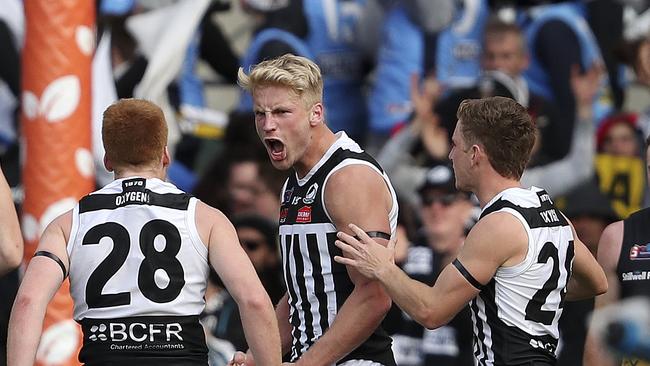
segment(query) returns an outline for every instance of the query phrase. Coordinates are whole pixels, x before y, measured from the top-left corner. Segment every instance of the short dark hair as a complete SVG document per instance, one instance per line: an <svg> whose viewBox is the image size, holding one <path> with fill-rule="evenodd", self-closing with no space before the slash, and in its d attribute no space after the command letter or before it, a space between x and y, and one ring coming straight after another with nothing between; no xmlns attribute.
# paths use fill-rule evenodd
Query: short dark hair
<svg viewBox="0 0 650 366"><path fill-rule="evenodd" d="M457 118L462 124L461 132L465 140L470 144L480 144L484 149L493 168L501 175L508 178L519 179L529 161L536 134L536 129L529 114L525 108L511 98L501 97L496 96L482 99L467 99L460 104L457 114Z"/></svg>
<svg viewBox="0 0 650 366"><path fill-rule="evenodd" d="M152 164L161 158L167 143L168 127L163 112L158 106L151 102L139 99L121 99L107 108L103 114L102 139L107 157L114 166L135 166Z"/></svg>

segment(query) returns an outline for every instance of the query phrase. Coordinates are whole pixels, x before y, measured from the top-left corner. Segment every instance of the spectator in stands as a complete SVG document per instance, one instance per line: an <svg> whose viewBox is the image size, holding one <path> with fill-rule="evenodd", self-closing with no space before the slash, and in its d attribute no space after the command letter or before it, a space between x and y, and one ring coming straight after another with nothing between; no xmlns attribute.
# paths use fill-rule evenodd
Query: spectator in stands
<svg viewBox="0 0 650 366"><path fill-rule="evenodd" d="M199 182L193 193L204 202L225 212L227 216L232 216L235 212L248 210L252 207L255 195L255 187L257 180L257 172L259 157L255 154L251 154L246 147L237 148L231 147L225 151L212 162Z"/></svg>
<svg viewBox="0 0 650 366"><path fill-rule="evenodd" d="M374 33L379 35L373 83L368 100L370 119L370 144L373 149L379 149L397 127L408 119L415 106L409 94L409 79L414 73L419 77L430 74L438 75L446 85L458 84L458 79L473 81L478 75L479 70L480 34L488 13L487 0L472 1L426 0L422 1L414 0L380 1L383 16L378 16L374 23ZM364 23L370 23L367 19Z"/></svg>
<svg viewBox="0 0 650 366"><path fill-rule="evenodd" d="M570 139L572 134L572 126L564 124L558 117L557 111L547 99L533 92L523 77L523 73L529 66L530 58L524 35L520 28L516 25L500 21L495 19L490 21L485 27L483 35L482 50L482 77L476 85L470 88L453 91L436 105L436 113L440 119L439 124L446 129L450 137L456 123L456 111L461 101L468 98L477 98L492 95L510 96L528 109L538 128L538 149L531 159L530 166L543 165L562 158L568 153L569 147L568 143L562 143L565 139ZM501 91L505 87L507 94Z"/></svg>
<svg viewBox="0 0 650 366"><path fill-rule="evenodd" d="M641 157L641 150L642 142L641 133L637 128L637 115L630 113L620 113L612 116L604 120L600 125L597 132L597 143L598 151L605 154L609 154L618 156Z"/></svg>
<svg viewBox="0 0 650 366"><path fill-rule="evenodd" d="M620 49L619 55L620 59L634 71L635 76L627 86L624 93L625 95L623 111L637 114L639 117L637 126L642 132L644 138L650 135L650 37L644 36L631 41L625 42Z"/></svg>
<svg viewBox="0 0 650 366"><path fill-rule="evenodd" d="M637 116L633 114L616 114L604 120L598 129L597 138L599 154L595 158L596 173L601 191L608 197L620 219L624 219L631 213L640 209L643 205L646 185L645 162L641 155L641 134L636 127Z"/></svg>
<svg viewBox="0 0 650 366"><path fill-rule="evenodd" d="M251 152L246 146L237 148L232 147L224 152L222 156L215 160L195 189L194 193L205 202L225 212L230 216L251 213L256 213L274 221L279 220L279 206L278 199L283 184L286 179L286 174L276 171L266 159L262 158L257 154Z"/></svg>
<svg viewBox="0 0 650 366"><path fill-rule="evenodd" d="M483 58L484 78L474 87L450 91L441 101L443 94L440 84L432 77L426 78L420 88L416 80L412 80L411 93L415 112L409 127L404 128L385 145L378 158L390 175L396 189L408 202L417 203L415 188L421 181L428 163L446 159L449 149L450 135L456 125L456 111L461 100L495 95L511 97L526 107L535 119L539 130L537 148L531 166L545 164L559 159L568 151L570 144L561 145L559 136L565 134L572 135L572 131L566 129L557 118L555 111L545 99L530 93L526 82L522 75L528 64L528 57L523 34L517 26L494 20L486 26L483 42ZM581 181L591 176L592 170L587 171L585 177L583 168L577 178ZM586 166L591 166L591 160L587 160ZM577 137L585 139L586 133ZM570 157L581 158L574 154ZM594 134L591 128L588 133ZM576 80L581 75L575 75ZM590 99L593 94L587 95Z"/></svg>
<svg viewBox="0 0 650 366"><path fill-rule="evenodd" d="M602 68L593 67L582 75L576 67L572 70L570 83L577 106L576 118L578 122L572 135L569 154L562 159L542 166L534 167L525 170L521 180L522 186L527 187L532 186L545 187L551 197L556 197L567 193L577 186L592 178L594 173L594 162L596 151L592 103L594 97L598 91L602 72ZM559 181L557 177L564 177Z"/></svg>
<svg viewBox="0 0 650 366"><path fill-rule="evenodd" d="M199 198L211 206L218 208L230 216L239 211L252 210L255 193L259 184L257 180L259 162L267 163L264 147L256 136L252 113L241 113L235 112L230 114L230 121L222 141L223 147L216 152L215 156L208 164L193 192Z"/></svg>
<svg viewBox="0 0 650 366"><path fill-rule="evenodd" d="M563 3L545 5L531 9L526 9L520 18L531 53L531 62L525 73L531 91L548 99L557 107L561 123L567 131L573 131L576 122L577 104L570 85L571 75L576 66L584 73L593 68L604 68L604 64L598 44L586 20L586 11L584 1L568 1ZM608 78L603 73L598 92L592 101L594 121L598 122L612 111L613 103ZM571 139L571 132L558 135L560 145L568 146ZM558 48L565 51L557 52Z"/></svg>

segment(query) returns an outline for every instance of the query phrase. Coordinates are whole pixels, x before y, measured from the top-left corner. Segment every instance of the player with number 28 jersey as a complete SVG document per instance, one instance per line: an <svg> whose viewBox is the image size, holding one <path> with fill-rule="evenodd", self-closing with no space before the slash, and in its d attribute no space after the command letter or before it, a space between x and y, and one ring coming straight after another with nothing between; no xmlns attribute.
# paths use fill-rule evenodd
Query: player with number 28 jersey
<svg viewBox="0 0 650 366"><path fill-rule="evenodd" d="M114 173L114 181L81 199L74 207L53 220L41 235L39 246L26 271L12 310L8 341L8 365L27 366L43 361L37 355L46 307L65 279L70 277L70 291L74 305L74 319L82 326L83 344L78 358L85 366L131 365L208 366L208 352L204 332L198 318L205 305L204 297L210 267L214 269L238 307L247 342L260 365L277 366L281 364L279 332L272 305L247 255L240 244L234 227L222 213L164 181L171 161L167 145L167 124L161 109L149 101L134 99L123 99L108 107L102 117L102 139L105 150L104 167Z"/></svg>
<svg viewBox="0 0 650 366"><path fill-rule="evenodd" d="M70 260L70 278L71 294L74 300L74 317L82 326L84 333L84 346L80 355L81 360L120 350L125 355L137 350L140 354L147 348L154 352L179 350L199 354L206 352L202 329L197 319L204 306L203 297L207 283L208 270L207 249L198 236L194 216L197 201L170 184L157 179L132 178L116 180L100 190L83 198L74 209L71 234L67 249Z"/></svg>

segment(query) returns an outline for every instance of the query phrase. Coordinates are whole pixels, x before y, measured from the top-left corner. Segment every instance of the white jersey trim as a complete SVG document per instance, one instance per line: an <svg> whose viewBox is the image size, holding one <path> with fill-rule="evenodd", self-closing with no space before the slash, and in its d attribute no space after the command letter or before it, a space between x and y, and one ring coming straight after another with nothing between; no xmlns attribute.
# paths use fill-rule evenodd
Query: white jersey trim
<svg viewBox="0 0 650 366"><path fill-rule="evenodd" d="M77 234L79 223L79 203L77 203L72 211L72 218L71 227L68 240L66 245L66 249L68 256L68 275L70 270L69 268L71 261L72 251L75 241Z"/></svg>
<svg viewBox="0 0 650 366"><path fill-rule="evenodd" d="M201 258L205 260L205 262L209 264L208 256L209 252L207 245L201 239L196 226L196 206L199 200L193 197L191 197L189 202L187 210L186 221L190 238L193 246Z"/></svg>
<svg viewBox="0 0 650 366"><path fill-rule="evenodd" d="M308 182L313 175L318 171L323 164L325 164L338 148L343 148L355 152L361 153L363 150L358 144L351 139L342 131L335 133L337 140L332 144L321 158L303 178L299 178L296 173L297 184L301 187Z"/></svg>
<svg viewBox="0 0 650 366"><path fill-rule="evenodd" d="M506 267L502 266L497 269L495 276L504 277L515 277L525 272L535 263L536 243L534 242L532 233L530 228L524 217L520 213L513 209L509 208L504 208L495 212L506 212L512 215L519 220L527 234L528 239L527 252L525 258L518 264Z"/></svg>
<svg viewBox="0 0 650 366"><path fill-rule="evenodd" d="M396 233L397 223L398 207L396 198L396 194L387 176L379 170L376 166L369 162L364 160L352 158L347 158L340 163L331 170L323 181L323 185L321 197L323 209L328 219L332 222L334 222L331 217L327 209L325 202L325 195L327 183L332 174L345 167L352 165L362 165L370 167L373 170L383 179L385 184L389 190L391 197L391 208L388 215L392 239Z"/></svg>

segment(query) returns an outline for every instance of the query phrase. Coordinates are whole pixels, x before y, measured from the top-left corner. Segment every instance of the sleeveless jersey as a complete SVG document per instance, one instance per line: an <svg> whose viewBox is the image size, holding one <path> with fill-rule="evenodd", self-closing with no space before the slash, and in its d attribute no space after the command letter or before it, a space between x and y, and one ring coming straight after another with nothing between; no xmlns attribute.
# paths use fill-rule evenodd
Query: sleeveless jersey
<svg viewBox="0 0 650 366"><path fill-rule="evenodd" d="M390 190L393 202L389 218L392 236L396 230L398 208L395 194L388 178L376 161L362 150L354 141L346 136L344 132L339 132L337 140L305 177L298 179L294 173L289 177L283 189L279 231L282 259L290 309L289 319L292 329L291 361L295 361L328 330L334 321L338 311L352 291L354 286L347 273L346 267L334 261L335 255L342 255L341 251L335 244L337 229L330 218L324 203L324 193L329 176L338 170L350 165L365 165L373 169L383 178ZM369 360L388 366L395 365L391 349L391 340L380 326L367 340L340 361L353 360ZM368 209L372 209L375 202L368 202Z"/></svg>
<svg viewBox="0 0 650 366"><path fill-rule="evenodd" d="M207 352L203 329L197 320L205 305L204 298L209 268L207 256L208 250L199 237L195 224L195 208L197 201L170 184L157 179L128 178L117 180L81 199L74 209L71 233L67 248L70 261L70 291L74 301L74 319L81 324L83 331L83 346L78 359L88 365L123 362L128 364L137 358L139 364L166 364L207 365Z"/></svg>
<svg viewBox="0 0 650 366"><path fill-rule="evenodd" d="M650 230L647 225L650 221L650 208L644 208L632 214L623 221L624 225L624 231L622 244L616 271L620 289L620 299L624 299L636 296L650 296ZM621 364L623 366L633 365L638 366L648 366L650 363L635 359L624 359Z"/></svg>
<svg viewBox="0 0 650 366"><path fill-rule="evenodd" d="M617 271L620 288L620 298L622 299L638 295L650 296L650 229L647 224L650 223L650 208L645 208L634 213L624 220L624 234L619 258L617 267Z"/></svg>
<svg viewBox="0 0 650 366"><path fill-rule="evenodd" d="M520 365L543 364L554 365L559 334L558 323L561 314L568 281L570 277L574 253L574 240L572 230L564 216L557 210L546 192L536 187L530 189L514 188L505 190L492 199L482 211L481 218L493 212L507 212L516 217L525 228L529 238L527 255L521 263L510 267L500 267L491 281L482 288L480 294L470 302L475 336L475 355L479 365Z"/></svg>

